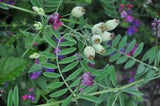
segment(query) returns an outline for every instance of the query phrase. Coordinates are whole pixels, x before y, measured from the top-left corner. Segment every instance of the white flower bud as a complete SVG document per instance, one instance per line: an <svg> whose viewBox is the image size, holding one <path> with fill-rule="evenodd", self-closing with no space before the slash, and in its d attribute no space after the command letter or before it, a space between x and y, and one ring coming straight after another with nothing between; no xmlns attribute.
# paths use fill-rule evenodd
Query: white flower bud
<svg viewBox="0 0 160 106"><path fill-rule="evenodd" d="M42 15L44 16L45 14L44 10L42 9L44 8L40 8L36 6L33 6L32 8L37 14Z"/></svg>
<svg viewBox="0 0 160 106"><path fill-rule="evenodd" d="M94 35L91 37L91 41L95 44L100 44L102 41L102 39L100 35Z"/></svg>
<svg viewBox="0 0 160 106"><path fill-rule="evenodd" d="M95 51L93 47L91 46L86 46L88 47L85 47L84 52L85 56L90 60L93 60L95 57Z"/></svg>
<svg viewBox="0 0 160 106"><path fill-rule="evenodd" d="M102 41L108 41L113 39L114 35L115 34L105 31L104 33L100 35L102 39Z"/></svg>
<svg viewBox="0 0 160 106"><path fill-rule="evenodd" d="M71 15L78 18L84 15L86 10L82 7L78 6L77 6L73 8L71 12Z"/></svg>
<svg viewBox="0 0 160 106"><path fill-rule="evenodd" d="M102 45L98 44L93 44L95 45L92 45L96 52L96 53L101 54L102 54L106 51L105 50Z"/></svg>
<svg viewBox="0 0 160 106"><path fill-rule="evenodd" d="M106 30L109 31L113 30L114 29L119 25L120 21L116 19L111 19L113 20L109 20L105 23L106 25Z"/></svg>
<svg viewBox="0 0 160 106"><path fill-rule="evenodd" d="M42 26L41 22L35 22L34 26L36 30L40 30L42 27Z"/></svg>
<svg viewBox="0 0 160 106"><path fill-rule="evenodd" d="M37 53L34 53L28 57L31 59L37 59L41 56Z"/></svg>
<svg viewBox="0 0 160 106"><path fill-rule="evenodd" d="M97 24L95 24L92 28L92 33L95 34L101 34L106 30L106 26L105 23L101 22Z"/></svg>

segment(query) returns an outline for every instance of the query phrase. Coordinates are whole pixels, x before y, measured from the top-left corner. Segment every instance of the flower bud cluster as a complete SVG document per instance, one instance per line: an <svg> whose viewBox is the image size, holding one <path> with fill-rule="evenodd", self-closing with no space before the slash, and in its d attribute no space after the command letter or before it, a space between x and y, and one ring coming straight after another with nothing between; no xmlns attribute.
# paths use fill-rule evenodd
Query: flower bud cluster
<svg viewBox="0 0 160 106"><path fill-rule="evenodd" d="M78 18L84 15L86 10L82 7L81 6L77 6L73 8L71 12L71 15L77 18Z"/></svg>
<svg viewBox="0 0 160 106"><path fill-rule="evenodd" d="M91 60L95 58L95 53L102 54L106 51L105 50L103 46L101 45L102 41L107 41L112 40L112 39L114 35L114 34L107 31L110 31L116 28L120 22L118 21L120 20L112 19L110 21L109 19L106 23L102 22L99 23L94 25L92 28L92 32L93 36L91 36L91 38L92 46L89 46L85 47L84 52L85 56L89 59Z"/></svg>
<svg viewBox="0 0 160 106"><path fill-rule="evenodd" d="M44 16L45 14L44 10L42 9L44 8L40 8L36 6L33 6L32 9L39 15L40 15Z"/></svg>
<svg viewBox="0 0 160 106"><path fill-rule="evenodd" d="M158 36L156 37L160 38L160 20L159 20L155 18L152 22L151 25L152 25L153 35Z"/></svg>

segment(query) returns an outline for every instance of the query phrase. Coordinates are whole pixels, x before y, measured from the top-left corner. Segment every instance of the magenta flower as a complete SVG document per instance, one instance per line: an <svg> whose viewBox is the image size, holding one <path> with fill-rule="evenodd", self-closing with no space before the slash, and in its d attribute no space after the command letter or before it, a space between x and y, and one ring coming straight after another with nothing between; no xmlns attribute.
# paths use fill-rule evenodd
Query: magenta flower
<svg viewBox="0 0 160 106"><path fill-rule="evenodd" d="M26 100L29 99L33 101L35 100L35 94L31 93L33 94L27 94L23 95L22 100Z"/></svg>
<svg viewBox="0 0 160 106"><path fill-rule="evenodd" d="M125 19L126 22L132 22L134 19L134 17L130 15L128 15Z"/></svg>
<svg viewBox="0 0 160 106"><path fill-rule="evenodd" d="M57 28L63 25L63 24L61 20L59 19L63 18L57 13L55 13L49 16L49 22L48 23L53 25L53 29L55 30L59 29Z"/></svg>
<svg viewBox="0 0 160 106"><path fill-rule="evenodd" d="M94 82L93 81L93 76L91 76L90 72L87 72L82 75L82 79L81 84L84 85L88 86L92 86Z"/></svg>

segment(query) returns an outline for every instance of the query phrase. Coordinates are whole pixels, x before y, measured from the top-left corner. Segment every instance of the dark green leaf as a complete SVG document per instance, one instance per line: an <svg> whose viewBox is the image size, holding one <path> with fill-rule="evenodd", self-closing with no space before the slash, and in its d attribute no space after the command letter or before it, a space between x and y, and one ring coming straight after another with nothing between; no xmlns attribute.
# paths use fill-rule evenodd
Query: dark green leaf
<svg viewBox="0 0 160 106"><path fill-rule="evenodd" d="M112 55L109 61L112 62L116 61L118 59L120 59L118 58L122 55L119 53L114 53L116 54Z"/></svg>
<svg viewBox="0 0 160 106"><path fill-rule="evenodd" d="M138 56L142 51L143 49L144 44L142 42L137 48L133 56L134 57Z"/></svg>
<svg viewBox="0 0 160 106"><path fill-rule="evenodd" d="M66 81L72 80L77 78L75 77L78 76L83 70L84 69L80 68L78 69L66 78Z"/></svg>
<svg viewBox="0 0 160 106"><path fill-rule="evenodd" d="M78 65L79 61L76 61L66 66L62 69L62 72L66 72L69 71Z"/></svg>
<svg viewBox="0 0 160 106"><path fill-rule="evenodd" d="M71 48L64 49L59 52L59 55L66 55L71 53L75 51L77 49L75 47L71 47Z"/></svg>
<svg viewBox="0 0 160 106"><path fill-rule="evenodd" d="M141 96L143 95L143 93L136 90L128 89L123 92L126 92L134 95Z"/></svg>
<svg viewBox="0 0 160 106"><path fill-rule="evenodd" d="M123 95L119 95L119 98L120 106L126 106L124 104L124 100Z"/></svg>
<svg viewBox="0 0 160 106"><path fill-rule="evenodd" d="M50 84L47 86L47 88L54 89L61 87L64 83L62 82L54 82Z"/></svg>
<svg viewBox="0 0 160 106"><path fill-rule="evenodd" d="M110 69L110 79L112 82L115 87L117 84L116 75L115 70L113 66L111 66Z"/></svg>
<svg viewBox="0 0 160 106"><path fill-rule="evenodd" d="M11 89L8 94L7 102L7 106L13 106L13 93Z"/></svg>
<svg viewBox="0 0 160 106"><path fill-rule="evenodd" d="M43 67L39 64L35 64L37 63L33 64L28 72L29 73L41 70L42 68Z"/></svg>
<svg viewBox="0 0 160 106"><path fill-rule="evenodd" d="M128 59L128 57L126 56L122 56L117 60L116 64L121 64L125 63Z"/></svg>
<svg viewBox="0 0 160 106"><path fill-rule="evenodd" d="M56 73L50 72L45 72L42 74L46 77L51 78L56 78L60 77L60 75Z"/></svg>
<svg viewBox="0 0 160 106"><path fill-rule="evenodd" d="M43 66L45 68L52 69L56 69L58 67L54 64L50 63L45 63L40 65Z"/></svg>
<svg viewBox="0 0 160 106"><path fill-rule="evenodd" d="M119 44L119 50L120 50L126 45L127 41L127 36L123 37Z"/></svg>
<svg viewBox="0 0 160 106"><path fill-rule="evenodd" d="M121 35L119 35L113 40L112 41L112 47L116 46L119 42L121 38Z"/></svg>
<svg viewBox="0 0 160 106"><path fill-rule="evenodd" d="M19 106L19 99L18 86L15 86L13 94L14 106Z"/></svg>
<svg viewBox="0 0 160 106"><path fill-rule="evenodd" d="M61 106L69 106L69 105L72 101L72 96L68 96L70 97L67 97L64 101Z"/></svg>
<svg viewBox="0 0 160 106"><path fill-rule="evenodd" d="M46 51L44 51L39 53L41 57L42 56L43 56L47 58L54 59L57 57L55 55L50 53Z"/></svg>
<svg viewBox="0 0 160 106"><path fill-rule="evenodd" d="M136 43L136 40L135 39L133 40L132 41L129 45L126 50L126 53L129 53L134 47Z"/></svg>
<svg viewBox="0 0 160 106"><path fill-rule="evenodd" d="M63 64L70 63L77 59L77 56L70 56L72 57L67 57L59 61L59 64Z"/></svg>
<svg viewBox="0 0 160 106"><path fill-rule="evenodd" d="M67 92L69 90L67 89L64 89L57 91L54 93L50 94L50 97L57 97L61 96Z"/></svg>
<svg viewBox="0 0 160 106"><path fill-rule="evenodd" d="M136 62L134 60L130 60L125 64L124 68L127 69L132 67Z"/></svg>

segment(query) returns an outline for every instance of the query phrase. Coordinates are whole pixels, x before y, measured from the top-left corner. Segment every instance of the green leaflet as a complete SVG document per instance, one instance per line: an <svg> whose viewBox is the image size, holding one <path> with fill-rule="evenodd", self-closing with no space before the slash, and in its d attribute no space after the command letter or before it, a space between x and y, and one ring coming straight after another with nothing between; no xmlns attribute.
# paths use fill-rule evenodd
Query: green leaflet
<svg viewBox="0 0 160 106"><path fill-rule="evenodd" d="M77 56L70 56L72 57L67 57L59 61L59 64L63 64L70 63L77 59Z"/></svg>
<svg viewBox="0 0 160 106"><path fill-rule="evenodd" d="M7 102L7 106L13 106L13 93L11 89L8 94Z"/></svg>
<svg viewBox="0 0 160 106"><path fill-rule="evenodd" d="M77 49L74 47L70 47L72 48L67 48L60 51L59 54L60 55L66 55L71 53L75 51Z"/></svg>
<svg viewBox="0 0 160 106"><path fill-rule="evenodd" d="M79 64L79 61L76 61L66 66L62 69L62 72L66 72L69 71L75 67Z"/></svg>
<svg viewBox="0 0 160 106"><path fill-rule="evenodd" d="M121 35L119 35L113 40L112 41L112 47L116 46L119 42L121 38Z"/></svg>
<svg viewBox="0 0 160 106"><path fill-rule="evenodd" d="M0 83L2 84L6 82L15 80L15 78L16 78L25 70L26 66L26 61L21 58L15 57L8 57L4 58L1 58L0 61Z"/></svg>
<svg viewBox="0 0 160 106"><path fill-rule="evenodd" d="M133 56L134 57L138 56L142 51L143 49L144 43L143 43L139 44L139 45L136 50Z"/></svg>
<svg viewBox="0 0 160 106"><path fill-rule="evenodd" d="M126 36L124 37L123 37L119 44L118 48L119 48L120 51L126 44L127 42L127 36Z"/></svg>
<svg viewBox="0 0 160 106"><path fill-rule="evenodd" d="M60 45L61 46L65 46L63 47L68 46L72 46L76 44L75 42L69 41L63 41L65 42L61 42Z"/></svg>
<svg viewBox="0 0 160 106"><path fill-rule="evenodd" d="M127 69L132 67L136 62L134 60L130 60L125 64L124 68Z"/></svg>
<svg viewBox="0 0 160 106"><path fill-rule="evenodd" d="M61 76L59 74L51 72L45 72L42 74L46 77L51 78L59 78Z"/></svg>
<svg viewBox="0 0 160 106"><path fill-rule="evenodd" d="M52 90L60 87L65 83L62 82L54 82L50 84L46 87L51 89L52 89Z"/></svg>
<svg viewBox="0 0 160 106"><path fill-rule="evenodd" d="M120 59L118 58L122 55L119 53L114 53L116 54L112 55L109 61L112 62L116 61L118 59Z"/></svg>
<svg viewBox="0 0 160 106"><path fill-rule="evenodd" d="M42 69L42 65L38 64L34 63L36 64L33 64L28 72L29 73L41 70Z"/></svg>
<svg viewBox="0 0 160 106"><path fill-rule="evenodd" d="M126 92L134 95L141 96L144 94L140 92L137 90L127 89L123 92Z"/></svg>
<svg viewBox="0 0 160 106"><path fill-rule="evenodd" d="M66 78L66 81L72 80L77 78L75 77L77 76L84 70L81 68L79 68L70 75Z"/></svg>
<svg viewBox="0 0 160 106"><path fill-rule="evenodd" d="M19 97L18 86L15 86L13 93L14 106L19 106Z"/></svg>
<svg viewBox="0 0 160 106"><path fill-rule="evenodd" d="M54 64L50 63L45 63L40 65L43 66L45 68L52 69L56 69L58 67Z"/></svg>
<svg viewBox="0 0 160 106"><path fill-rule="evenodd" d="M133 40L132 41L129 45L126 50L126 53L129 53L134 47L136 43L136 40L135 39Z"/></svg>
<svg viewBox="0 0 160 106"><path fill-rule="evenodd" d="M50 53L46 51L42 51L44 52L39 52L40 56L43 56L47 58L54 59L57 57L55 55Z"/></svg>
<svg viewBox="0 0 160 106"><path fill-rule="evenodd" d="M40 7L43 7L46 13L51 12L57 11L56 10L58 7L60 0L44 0L46 1L40 0L31 0L29 1L33 4L32 5Z"/></svg>
<svg viewBox="0 0 160 106"><path fill-rule="evenodd" d="M113 85L116 86L117 84L117 82L115 70L113 66L111 66L110 69L110 80L111 80Z"/></svg>
<svg viewBox="0 0 160 106"><path fill-rule="evenodd" d="M87 100L98 103L102 102L101 101L100 99L94 96L83 95L82 94L79 98Z"/></svg>
<svg viewBox="0 0 160 106"><path fill-rule="evenodd" d="M123 95L121 93L119 96L119 100L120 106L125 106L124 101Z"/></svg>
<svg viewBox="0 0 160 106"><path fill-rule="evenodd" d="M63 89L58 91L57 91L49 95L51 97L57 97L61 96L67 92L69 90L67 89Z"/></svg>
<svg viewBox="0 0 160 106"><path fill-rule="evenodd" d="M117 60L116 64L121 64L125 63L128 59L128 57L126 56L122 56Z"/></svg>

